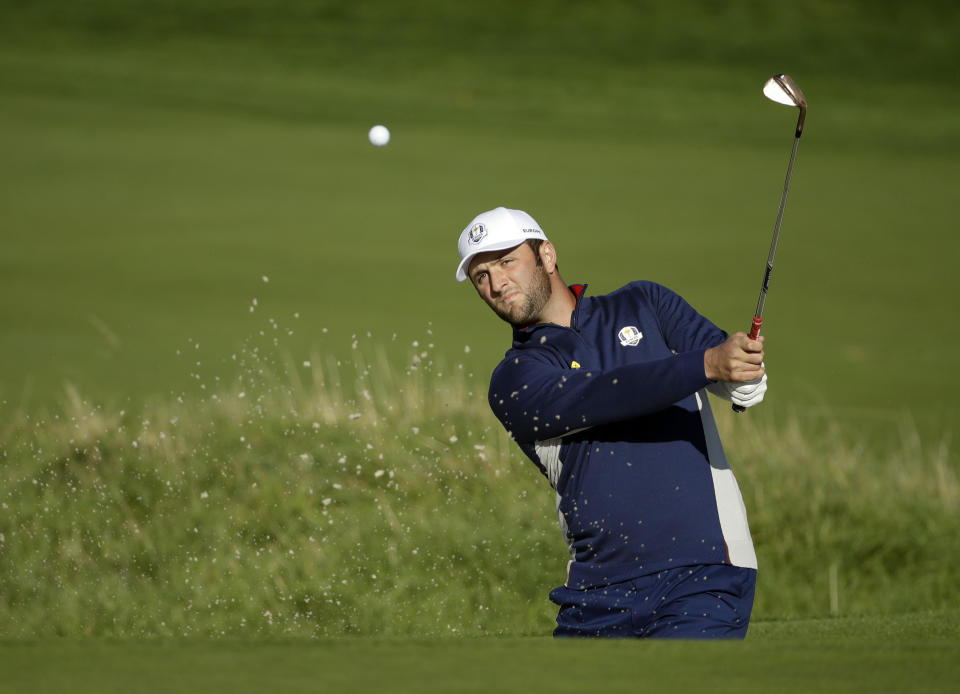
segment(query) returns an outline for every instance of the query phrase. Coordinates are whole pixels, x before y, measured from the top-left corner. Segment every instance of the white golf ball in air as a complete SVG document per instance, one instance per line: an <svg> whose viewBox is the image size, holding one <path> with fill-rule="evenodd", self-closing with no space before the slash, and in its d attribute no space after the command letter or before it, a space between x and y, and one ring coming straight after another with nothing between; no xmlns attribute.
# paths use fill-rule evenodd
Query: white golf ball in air
<svg viewBox="0 0 960 694"><path fill-rule="evenodd" d="M390 132L386 126L377 124L373 126L369 131L368 138L371 144L378 147L386 146L390 139Z"/></svg>

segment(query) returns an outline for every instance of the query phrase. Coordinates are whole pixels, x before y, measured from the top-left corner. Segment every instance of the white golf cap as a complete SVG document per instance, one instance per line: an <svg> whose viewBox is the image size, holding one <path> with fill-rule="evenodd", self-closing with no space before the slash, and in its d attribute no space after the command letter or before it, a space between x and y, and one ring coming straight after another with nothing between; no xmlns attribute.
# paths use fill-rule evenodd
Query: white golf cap
<svg viewBox="0 0 960 694"><path fill-rule="evenodd" d="M524 211L498 207L494 209L480 214L473 219L461 233L458 244L458 250L461 259L456 272L456 279L461 282L467 279L467 269L473 257L481 253L512 248L530 239L548 240L536 221Z"/></svg>

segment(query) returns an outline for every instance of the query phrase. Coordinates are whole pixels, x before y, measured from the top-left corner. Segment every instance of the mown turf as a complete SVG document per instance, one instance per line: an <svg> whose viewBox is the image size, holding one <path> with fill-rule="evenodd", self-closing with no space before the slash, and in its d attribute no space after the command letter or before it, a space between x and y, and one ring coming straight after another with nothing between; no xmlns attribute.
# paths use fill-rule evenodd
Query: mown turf
<svg viewBox="0 0 960 694"><path fill-rule="evenodd" d="M55 403L68 381L93 399L133 400L181 389L200 368L209 379L228 372L230 356L251 331L249 308L255 298L280 322L299 312L303 319L286 345L296 359L317 346L343 355L357 334L419 339L432 323L438 344L456 354L468 342L490 367L504 349L508 334L453 275L455 236L474 213L501 203L530 209L558 243L565 277L602 292L639 277L668 282L727 330L749 325L786 165L795 114L760 97L760 84L776 70L792 72L811 102L767 312L773 399L879 436L909 411L931 437L951 429L957 417L952 361L959 285L950 264L959 251L951 207L960 146L954 122L957 9L947 2L911 3L909 9L847 1L772 9L764 3L570 6L550 1L454 8L442 3L290 3L282 13L253 3L100 2L68 6L55 2L7 5L0 23L0 143L5 159L0 188L4 219L0 304L0 403L6 411ZM367 127L382 120L395 130L391 146L377 151L364 140ZM195 361L176 358L191 342L202 345Z"/></svg>
<svg viewBox="0 0 960 694"><path fill-rule="evenodd" d="M954 611L867 619L839 619L753 626L746 642L559 641L548 638L420 640L224 641L178 640L123 642L104 640L67 640L0 643L0 666L5 672L0 692L137 692L206 691L259 692L265 690L292 692L484 692L492 690L534 692L650 692L661 691L762 692L953 692L960 669L960 648Z"/></svg>

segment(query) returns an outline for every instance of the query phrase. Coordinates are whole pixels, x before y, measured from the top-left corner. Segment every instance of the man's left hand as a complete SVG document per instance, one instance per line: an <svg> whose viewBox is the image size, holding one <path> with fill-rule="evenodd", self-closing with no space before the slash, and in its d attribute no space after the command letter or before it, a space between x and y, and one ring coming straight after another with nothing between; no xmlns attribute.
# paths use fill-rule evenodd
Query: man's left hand
<svg viewBox="0 0 960 694"><path fill-rule="evenodd" d="M747 408L760 403L764 398L767 387L767 377L765 373L762 377L753 381L737 384L726 382L717 382L709 385L708 390L715 395L742 407Z"/></svg>

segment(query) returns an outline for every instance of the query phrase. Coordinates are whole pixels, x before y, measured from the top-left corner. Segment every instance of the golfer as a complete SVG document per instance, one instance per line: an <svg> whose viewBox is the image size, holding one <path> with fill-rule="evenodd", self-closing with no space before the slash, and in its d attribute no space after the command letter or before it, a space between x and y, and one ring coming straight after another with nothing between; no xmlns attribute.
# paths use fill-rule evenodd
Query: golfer
<svg viewBox="0 0 960 694"><path fill-rule="evenodd" d="M740 333L728 336L672 291L654 282L638 281L603 296L589 296L586 285L565 283L559 274L556 248L528 213L500 207L476 216L460 234L457 281L470 280L480 297L513 328L513 345L492 374L488 399L495 415L556 491L558 516L571 553L565 583L549 594L559 608L555 636L743 638L747 630L754 597L757 563L741 494L723 452L706 391L748 408L762 401L766 389L763 344Z"/></svg>

